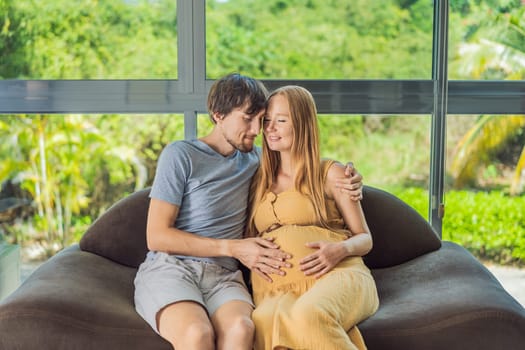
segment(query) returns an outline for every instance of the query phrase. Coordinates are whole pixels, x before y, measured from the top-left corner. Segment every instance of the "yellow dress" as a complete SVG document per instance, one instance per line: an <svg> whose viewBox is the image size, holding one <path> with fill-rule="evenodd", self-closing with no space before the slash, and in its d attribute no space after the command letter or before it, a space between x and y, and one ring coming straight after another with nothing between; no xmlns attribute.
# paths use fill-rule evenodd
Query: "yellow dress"
<svg viewBox="0 0 525 350"><path fill-rule="evenodd" d="M287 191L276 194L268 192L256 209L255 224L259 232L264 232L273 226L281 226L262 235L262 237L275 237L275 241L283 250L292 254L292 268L286 270L287 274L283 276L271 275L273 282L267 282L256 274L251 274L254 300L256 307L252 315L256 329L255 350L268 350L278 346L294 349L324 350L366 349L365 343L356 325L371 315L377 310L379 303L375 282L369 270L365 265L361 257L350 257L343 260L331 271L319 279L304 275L299 268L299 261L315 250L306 247L304 243L318 241L341 241L347 238L345 234L316 226L313 206L309 198L296 191ZM327 210L330 227L342 228L344 223L334 201L327 200ZM325 175L333 161L323 162Z"/></svg>

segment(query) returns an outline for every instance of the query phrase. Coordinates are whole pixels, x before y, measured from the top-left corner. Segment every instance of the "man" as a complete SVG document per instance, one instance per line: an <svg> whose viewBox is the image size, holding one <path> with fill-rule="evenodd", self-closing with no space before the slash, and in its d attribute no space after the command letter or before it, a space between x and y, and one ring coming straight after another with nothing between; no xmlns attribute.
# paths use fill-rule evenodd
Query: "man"
<svg viewBox="0 0 525 350"><path fill-rule="evenodd" d="M248 193L251 179L258 167L260 150L254 147L254 141L259 133L265 108L267 92L263 84L254 79L237 74L231 74L213 83L208 98L208 108L214 127L210 134L197 140L177 141L166 146L159 158L156 175L152 188L147 227L147 240L149 252L135 279L135 302L138 313L164 338L176 349L253 349L254 326L251 317L253 303L238 266L239 261L254 272L269 280L271 274L284 274L283 268L291 266L286 260L291 257L274 243L261 238L242 238L246 219ZM357 186L356 196L361 194L361 177L358 173L341 186L348 191Z"/></svg>

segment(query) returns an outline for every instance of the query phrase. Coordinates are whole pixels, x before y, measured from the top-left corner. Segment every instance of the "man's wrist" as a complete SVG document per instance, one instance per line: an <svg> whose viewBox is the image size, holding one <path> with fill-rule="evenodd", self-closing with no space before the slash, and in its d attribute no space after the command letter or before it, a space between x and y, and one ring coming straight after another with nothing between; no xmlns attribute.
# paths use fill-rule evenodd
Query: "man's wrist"
<svg viewBox="0 0 525 350"><path fill-rule="evenodd" d="M236 258L236 253L239 240L232 239L226 240L221 240L222 245L221 250L221 251L225 257L226 256Z"/></svg>

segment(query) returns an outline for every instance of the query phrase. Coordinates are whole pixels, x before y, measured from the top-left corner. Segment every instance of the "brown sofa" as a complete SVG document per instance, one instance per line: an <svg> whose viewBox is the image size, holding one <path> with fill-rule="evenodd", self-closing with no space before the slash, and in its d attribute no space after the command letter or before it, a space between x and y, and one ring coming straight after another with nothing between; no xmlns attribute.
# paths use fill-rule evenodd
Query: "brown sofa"
<svg viewBox="0 0 525 350"><path fill-rule="evenodd" d="M376 280L380 298L380 307L377 313L359 325L369 349L523 349L525 345L525 309L505 291L495 277L466 250L451 242L440 241L426 221L410 207L392 195L371 187L365 187L363 206L374 240L374 248L365 258ZM79 243L64 250L39 267L21 286L0 304L0 350L28 349L72 350L77 349L127 349L170 350L170 345L153 332L135 311L133 301L133 281L137 267L143 260L146 253L145 231L149 188L128 196L114 205L89 228Z"/></svg>

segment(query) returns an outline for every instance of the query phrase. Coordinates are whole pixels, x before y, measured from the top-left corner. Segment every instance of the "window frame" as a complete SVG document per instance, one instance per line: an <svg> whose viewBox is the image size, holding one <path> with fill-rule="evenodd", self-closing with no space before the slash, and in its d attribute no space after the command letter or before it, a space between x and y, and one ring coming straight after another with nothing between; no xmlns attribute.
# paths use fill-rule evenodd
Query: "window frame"
<svg viewBox="0 0 525 350"><path fill-rule="evenodd" d="M378 80L354 79L326 80L275 79L262 80L270 90L286 84L300 84L311 91L316 101L319 113L326 114L387 114L396 115L427 114L431 116L431 143L429 201L429 221L440 237L444 205L446 114L525 114L525 81L460 81L447 79L448 16L449 0L434 0L432 69L432 78L427 80ZM213 80L206 79L205 18L205 0L177 0L178 66L178 79L108 80L0 80L0 114L53 114L76 113L93 114L110 113L130 114L139 113L184 113L185 138L194 138L197 134L197 113L206 113L206 97Z"/></svg>

